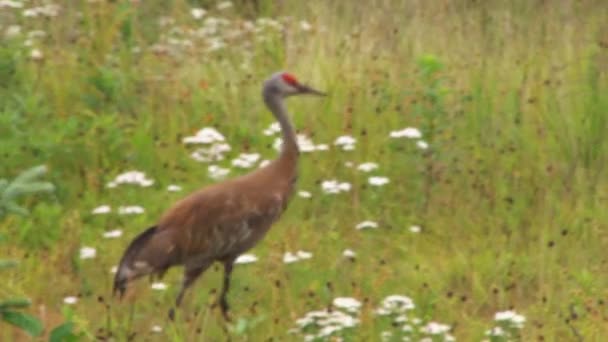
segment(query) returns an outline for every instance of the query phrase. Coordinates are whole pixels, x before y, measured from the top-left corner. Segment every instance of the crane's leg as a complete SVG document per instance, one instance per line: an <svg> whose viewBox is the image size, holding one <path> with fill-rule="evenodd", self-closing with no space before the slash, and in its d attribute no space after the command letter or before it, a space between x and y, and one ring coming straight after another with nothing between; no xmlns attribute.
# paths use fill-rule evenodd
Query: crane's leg
<svg viewBox="0 0 608 342"><path fill-rule="evenodd" d="M230 279L233 268L234 260L236 259L232 258L231 259L224 261L224 272L223 285L219 300L219 305L222 312L223 316L226 321L230 321L231 320L228 314L229 306L226 298L229 290L230 284Z"/></svg>
<svg viewBox="0 0 608 342"><path fill-rule="evenodd" d="M175 309L180 306L186 291L203 272L211 265L212 261L205 261L205 262L198 264L194 266L186 265L185 267L183 280L182 285L175 302L175 308L170 309L168 315L171 320L174 320L175 316Z"/></svg>

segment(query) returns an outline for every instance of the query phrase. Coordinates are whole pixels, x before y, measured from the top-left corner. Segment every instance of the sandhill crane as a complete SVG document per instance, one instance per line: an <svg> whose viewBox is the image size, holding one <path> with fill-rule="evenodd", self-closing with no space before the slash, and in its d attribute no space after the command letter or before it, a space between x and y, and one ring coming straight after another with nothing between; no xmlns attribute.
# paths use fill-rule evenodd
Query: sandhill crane
<svg viewBox="0 0 608 342"><path fill-rule="evenodd" d="M164 275L168 268L177 265L184 265L183 281L174 306L179 308L185 292L202 273L216 260L224 264L223 285L218 302L225 320L229 320L228 312L229 308L226 297L229 290L231 273L235 259L260 241L285 209L292 194L297 177L297 164L299 153L295 132L289 119L283 100L288 96L306 94L321 95L325 94L299 82L293 75L285 72L277 72L264 82L262 94L265 103L280 125L283 142L279 157L264 167L242 176L209 186L193 193L179 201L164 214L155 226L149 228L139 235L130 243L121 260L114 279L114 293L119 292L122 297L129 282L145 275ZM174 308L169 311L170 318L174 318Z"/></svg>

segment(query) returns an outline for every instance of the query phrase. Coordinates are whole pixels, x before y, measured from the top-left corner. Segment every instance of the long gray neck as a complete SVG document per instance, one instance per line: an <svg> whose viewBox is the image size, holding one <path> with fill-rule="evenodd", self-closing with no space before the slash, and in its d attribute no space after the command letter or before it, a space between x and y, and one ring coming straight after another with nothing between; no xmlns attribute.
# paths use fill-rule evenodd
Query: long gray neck
<svg viewBox="0 0 608 342"><path fill-rule="evenodd" d="M280 96L269 88L264 88L263 94L264 102L273 114L280 126L283 139L283 143L281 149L281 157L295 156L299 155L299 151L296 138L296 134L290 121L282 97Z"/></svg>

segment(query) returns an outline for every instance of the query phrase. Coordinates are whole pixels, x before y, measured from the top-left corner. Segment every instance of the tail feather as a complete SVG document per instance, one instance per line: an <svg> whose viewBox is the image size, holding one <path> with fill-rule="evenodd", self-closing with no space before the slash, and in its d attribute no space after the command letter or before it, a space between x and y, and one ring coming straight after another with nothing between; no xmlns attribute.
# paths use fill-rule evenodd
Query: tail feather
<svg viewBox="0 0 608 342"><path fill-rule="evenodd" d="M171 243L163 235L156 225L149 228L134 238L127 248L121 260L114 278L113 293L115 296L118 292L122 298L126 290L127 283L135 279L148 274L159 273L163 273L172 265L175 260L175 253L174 248L167 248Z"/></svg>

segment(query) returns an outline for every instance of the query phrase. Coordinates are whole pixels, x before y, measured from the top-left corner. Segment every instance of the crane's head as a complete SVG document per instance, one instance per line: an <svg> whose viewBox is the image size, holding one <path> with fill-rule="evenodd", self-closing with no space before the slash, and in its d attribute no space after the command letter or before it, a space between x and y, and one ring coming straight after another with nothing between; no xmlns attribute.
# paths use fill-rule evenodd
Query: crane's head
<svg viewBox="0 0 608 342"><path fill-rule="evenodd" d="M295 95L299 95L308 94L320 96L325 96L326 94L299 82L295 76L287 72L277 72L264 82L264 93L271 94L276 96L285 97Z"/></svg>

